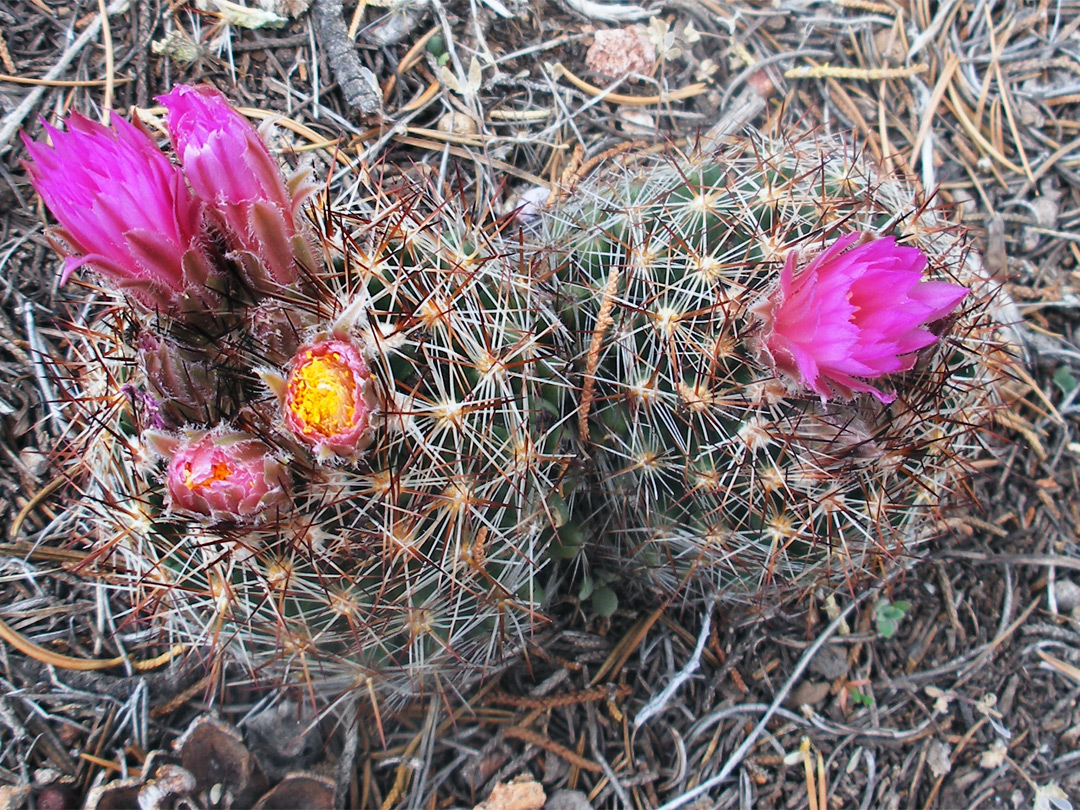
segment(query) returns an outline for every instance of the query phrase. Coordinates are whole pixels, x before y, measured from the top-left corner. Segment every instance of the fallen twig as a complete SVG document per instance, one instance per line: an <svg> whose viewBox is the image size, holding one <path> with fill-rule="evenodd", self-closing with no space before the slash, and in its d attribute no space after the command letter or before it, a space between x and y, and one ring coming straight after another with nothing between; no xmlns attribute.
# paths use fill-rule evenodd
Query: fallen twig
<svg viewBox="0 0 1080 810"><path fill-rule="evenodd" d="M23 100L0 121L0 154L6 152L10 145L10 140L21 126L23 121L38 104L46 89L45 84L32 89ZM57 79L67 68L84 47L97 36L102 27L102 15L95 15L82 32L41 79L46 82ZM105 8L109 16L119 13L129 5L129 0L115 0Z"/></svg>
<svg viewBox="0 0 1080 810"><path fill-rule="evenodd" d="M377 79L369 69L362 65L348 34L343 15L342 0L315 0L312 7L312 17L320 47L324 50L334 76L341 88L348 106L358 110L364 116L372 116L382 113L381 93Z"/></svg>

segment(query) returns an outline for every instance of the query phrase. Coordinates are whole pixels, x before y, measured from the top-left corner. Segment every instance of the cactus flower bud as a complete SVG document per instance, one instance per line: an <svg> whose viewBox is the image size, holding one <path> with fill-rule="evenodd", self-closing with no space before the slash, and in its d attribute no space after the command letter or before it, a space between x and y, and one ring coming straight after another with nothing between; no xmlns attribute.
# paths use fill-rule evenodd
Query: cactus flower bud
<svg viewBox="0 0 1080 810"><path fill-rule="evenodd" d="M864 234L853 233L842 237L796 274L796 252L789 253L778 286L755 310L765 325L760 345L776 369L819 394L823 403L833 397L851 398L855 392L868 392L885 404L896 398L859 379L873 378L910 369L916 361L916 352L939 339L923 326L947 316L970 291L952 283L922 280L928 258L918 249L896 245L894 237L877 239L852 247Z"/></svg>
<svg viewBox="0 0 1080 810"><path fill-rule="evenodd" d="M68 117L66 132L45 124L52 146L22 137L31 159L26 164L34 186L63 229L61 234L74 254L65 261L62 283L78 268L87 263L148 307L172 308L189 288L206 280L193 277L187 270L210 264L200 240L201 204L190 194L182 175L142 129L115 115L111 129L75 113Z"/></svg>
<svg viewBox="0 0 1080 810"><path fill-rule="evenodd" d="M172 452L166 474L166 483L169 505L172 510L217 521L257 522L262 515L288 499L288 476L282 463L272 455L268 446L246 434L210 432L196 439L179 443Z"/></svg>
<svg viewBox="0 0 1080 810"><path fill-rule="evenodd" d="M169 111L167 122L170 138L194 193L221 214L235 249L255 255L270 279L286 286L298 280L293 240L297 233L295 214L304 195L292 195L283 180L277 163L253 126L229 105L224 96L213 87L177 85L169 94L156 97Z"/></svg>
<svg viewBox="0 0 1080 810"><path fill-rule="evenodd" d="M301 348L293 360L287 377L284 396L284 417L286 425L298 438L311 446L321 459L335 455L347 459L355 458L372 441L371 418L375 405L370 371L359 351L350 343L340 340L327 340Z"/></svg>

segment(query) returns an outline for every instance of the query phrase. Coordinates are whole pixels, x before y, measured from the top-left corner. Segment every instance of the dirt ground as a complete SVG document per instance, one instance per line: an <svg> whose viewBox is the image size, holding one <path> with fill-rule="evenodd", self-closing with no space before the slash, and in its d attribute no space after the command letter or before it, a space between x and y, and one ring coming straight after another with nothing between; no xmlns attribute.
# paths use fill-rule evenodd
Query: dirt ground
<svg viewBox="0 0 1080 810"><path fill-rule="evenodd" d="M1001 414L971 487L974 497L924 557L900 567L871 594L811 595L792 605L701 613L629 602L608 620L567 599L552 604L553 630L501 675L451 704L426 699L397 714L350 723L329 711L304 751L283 750L276 738L297 736L285 717L261 736L248 732L234 756L255 755L275 782L290 770L316 774L337 789L338 807L471 807L514 778L541 783L551 807L884 808L1068 808L1080 801L1080 441L1075 434L1080 356L1074 337L1080 303L1080 6L1069 2L994 0L675 1L650 7L586 0L370 0L362 2L275 0L247 9L224 0L0 0L0 523L0 618L37 649L0 645L0 809L79 807L88 788L117 778L138 786L149 750L169 747L209 707L231 724L253 716L250 695L217 693L197 674L76 672L52 666L40 649L78 651L96 591L64 568L65 557L28 541L49 521L51 430L48 383L39 358L61 343L50 318L63 294L18 135L68 111L149 109L174 82L211 82L258 118L278 113L305 148L328 166L335 153L465 179L468 193L506 202L529 185L557 180L579 150L586 160L622 143L675 143L716 128L851 132L873 158L951 203L1022 315L1023 353L1014 408ZM631 721L693 659L697 665L659 719L633 732ZM315 780L263 806L299 806L325 799ZM605 51L590 50L599 31L635 27ZM488 807L531 808L528 784ZM882 608L907 604L883 633ZM97 806L134 806L130 791ZM602 71L648 74L615 82Z"/></svg>

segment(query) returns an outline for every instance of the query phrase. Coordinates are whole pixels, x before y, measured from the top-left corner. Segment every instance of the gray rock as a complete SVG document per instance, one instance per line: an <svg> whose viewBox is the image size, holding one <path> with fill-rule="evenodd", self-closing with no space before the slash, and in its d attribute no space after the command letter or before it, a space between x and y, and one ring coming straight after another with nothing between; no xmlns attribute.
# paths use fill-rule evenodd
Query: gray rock
<svg viewBox="0 0 1080 810"><path fill-rule="evenodd" d="M564 790L556 791L550 796L544 806L544 810L593 810L593 807L587 798L585 793L575 790Z"/></svg>

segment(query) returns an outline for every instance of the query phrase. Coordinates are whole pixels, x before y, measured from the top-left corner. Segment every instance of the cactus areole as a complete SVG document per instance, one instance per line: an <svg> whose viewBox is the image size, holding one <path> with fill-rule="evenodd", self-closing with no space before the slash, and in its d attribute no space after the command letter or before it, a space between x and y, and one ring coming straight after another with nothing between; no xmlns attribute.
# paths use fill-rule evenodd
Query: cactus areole
<svg viewBox="0 0 1080 810"><path fill-rule="evenodd" d="M370 386L370 370L357 349L350 343L339 340L327 340L301 348L294 359L288 376L284 406L286 424L295 435L312 446L319 455L331 454L349 458L371 443L370 419L372 407L368 393Z"/></svg>

